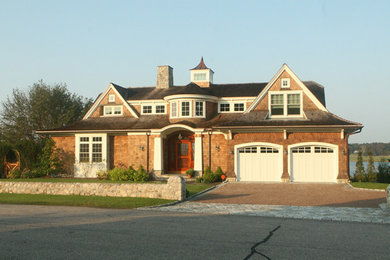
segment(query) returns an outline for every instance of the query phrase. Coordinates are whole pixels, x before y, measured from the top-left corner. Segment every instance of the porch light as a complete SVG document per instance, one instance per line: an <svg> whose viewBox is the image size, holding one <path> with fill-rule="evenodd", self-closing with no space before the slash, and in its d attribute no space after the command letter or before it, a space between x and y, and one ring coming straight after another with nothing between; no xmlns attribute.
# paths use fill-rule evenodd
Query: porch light
<svg viewBox="0 0 390 260"><path fill-rule="evenodd" d="M179 133L178 138L180 140L182 140L182 136L181 133Z"/></svg>

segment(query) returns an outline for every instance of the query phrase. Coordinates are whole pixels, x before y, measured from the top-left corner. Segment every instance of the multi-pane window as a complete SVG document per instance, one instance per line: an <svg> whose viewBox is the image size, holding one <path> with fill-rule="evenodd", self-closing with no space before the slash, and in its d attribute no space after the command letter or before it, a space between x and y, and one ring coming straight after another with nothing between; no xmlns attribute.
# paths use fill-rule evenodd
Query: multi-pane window
<svg viewBox="0 0 390 260"><path fill-rule="evenodd" d="M194 73L194 81L206 80L206 73Z"/></svg>
<svg viewBox="0 0 390 260"><path fill-rule="evenodd" d="M202 101L195 101L195 116L199 117L203 117L204 115L204 102Z"/></svg>
<svg viewBox="0 0 390 260"><path fill-rule="evenodd" d="M187 117L190 116L190 102L188 101L182 101L181 104L181 116Z"/></svg>
<svg viewBox="0 0 390 260"><path fill-rule="evenodd" d="M281 79L281 88L290 88L290 79L288 78L285 78Z"/></svg>
<svg viewBox="0 0 390 260"><path fill-rule="evenodd" d="M156 105L156 113L161 114L165 113L165 106L163 105Z"/></svg>
<svg viewBox="0 0 390 260"><path fill-rule="evenodd" d="M287 97L287 114L290 115L299 115L300 113L300 94L288 94Z"/></svg>
<svg viewBox="0 0 390 260"><path fill-rule="evenodd" d="M177 102L172 102L170 107L171 109L171 117L177 117Z"/></svg>
<svg viewBox="0 0 390 260"><path fill-rule="evenodd" d="M271 115L284 115L284 99L283 94L275 94L271 95Z"/></svg>
<svg viewBox="0 0 390 260"><path fill-rule="evenodd" d="M80 137L79 142L79 161L82 162L102 162L102 137Z"/></svg>
<svg viewBox="0 0 390 260"><path fill-rule="evenodd" d="M142 108L142 113L144 114L148 114L152 113L152 106L150 105L144 105Z"/></svg>
<svg viewBox="0 0 390 260"><path fill-rule="evenodd" d="M230 104L228 103L221 103L220 106L220 112L230 112Z"/></svg>
<svg viewBox="0 0 390 260"><path fill-rule="evenodd" d="M235 103L234 106L234 110L235 112L244 111L244 103Z"/></svg>
<svg viewBox="0 0 390 260"><path fill-rule="evenodd" d="M282 94L270 94L270 108L271 116L297 116L301 115L301 94L299 93L288 93L286 92Z"/></svg>
<svg viewBox="0 0 390 260"><path fill-rule="evenodd" d="M105 106L104 109L104 115L108 116L111 115L122 115L122 106Z"/></svg>

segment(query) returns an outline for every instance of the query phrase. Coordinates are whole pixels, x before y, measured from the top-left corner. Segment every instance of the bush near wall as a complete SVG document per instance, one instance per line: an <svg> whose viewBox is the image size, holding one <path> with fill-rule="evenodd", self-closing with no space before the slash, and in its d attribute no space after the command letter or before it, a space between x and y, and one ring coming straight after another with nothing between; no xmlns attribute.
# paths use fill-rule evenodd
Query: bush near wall
<svg viewBox="0 0 390 260"><path fill-rule="evenodd" d="M145 182L149 180L150 179L150 175L146 172L142 165L140 165L137 171L131 165L128 169L124 168L121 168L117 167L111 170L107 171L101 171L97 173L98 178L100 179L104 179L116 181L120 181L139 182Z"/></svg>

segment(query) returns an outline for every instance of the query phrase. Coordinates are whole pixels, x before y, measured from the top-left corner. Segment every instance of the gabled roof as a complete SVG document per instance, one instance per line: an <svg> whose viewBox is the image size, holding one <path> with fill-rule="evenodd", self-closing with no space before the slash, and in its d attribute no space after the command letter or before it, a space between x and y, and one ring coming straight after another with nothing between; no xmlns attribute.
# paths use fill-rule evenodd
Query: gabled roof
<svg viewBox="0 0 390 260"><path fill-rule="evenodd" d="M318 86L316 87L311 87L316 90L317 94L319 94L319 98L317 98L317 96L313 93L311 91L296 75L287 65L288 64L283 64L283 65L260 93L257 97L247 109L244 113L248 113L254 110L256 106L260 103L267 94L269 90L280 76L281 76L284 71L286 71L295 81L301 87L303 91L309 98L317 107L319 109L323 111L328 111L325 106L325 100L323 96L323 102L320 102L321 95ZM313 85L310 81L309 85Z"/></svg>
<svg viewBox="0 0 390 260"><path fill-rule="evenodd" d="M127 90L124 88L119 86L112 83L110 83L107 87L105 91L101 94L98 97L94 102L94 103L83 118L84 119L85 119L89 118L98 107L98 106L102 100L107 94L111 89L115 92L124 105L135 118L138 118L138 116L135 112L130 106L126 100L127 96Z"/></svg>

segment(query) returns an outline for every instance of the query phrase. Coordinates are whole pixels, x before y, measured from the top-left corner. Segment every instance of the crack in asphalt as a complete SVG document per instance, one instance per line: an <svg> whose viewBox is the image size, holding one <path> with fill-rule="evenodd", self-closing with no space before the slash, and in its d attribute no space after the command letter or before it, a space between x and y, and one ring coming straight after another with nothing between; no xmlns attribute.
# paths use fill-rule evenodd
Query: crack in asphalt
<svg viewBox="0 0 390 260"><path fill-rule="evenodd" d="M251 247L251 252L243 259L246 260L247 260L251 258L254 254L258 254L262 256L267 259L272 259L267 256L256 250L256 247L266 242L273 236L274 232L275 232L281 227L280 225L278 226L269 232L268 236L261 241L255 244Z"/></svg>

